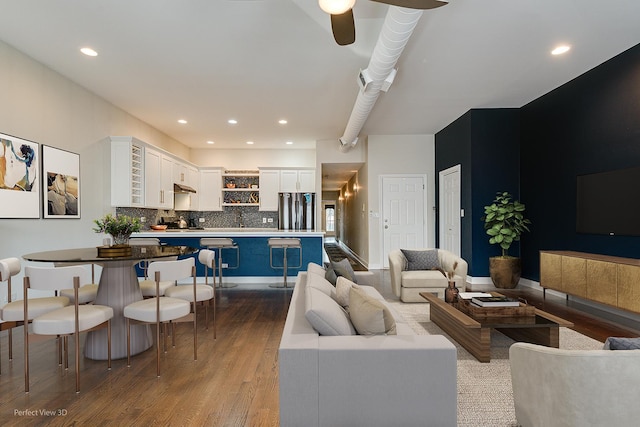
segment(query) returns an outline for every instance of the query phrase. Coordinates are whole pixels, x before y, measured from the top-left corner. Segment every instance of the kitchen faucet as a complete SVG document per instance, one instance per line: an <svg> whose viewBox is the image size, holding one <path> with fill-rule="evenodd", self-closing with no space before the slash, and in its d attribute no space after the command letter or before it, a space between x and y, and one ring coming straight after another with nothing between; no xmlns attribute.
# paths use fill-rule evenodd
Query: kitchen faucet
<svg viewBox="0 0 640 427"><path fill-rule="evenodd" d="M238 224L238 225L240 228L244 228L245 226L243 222L243 217L242 212L241 210L237 210L236 213L236 217Z"/></svg>

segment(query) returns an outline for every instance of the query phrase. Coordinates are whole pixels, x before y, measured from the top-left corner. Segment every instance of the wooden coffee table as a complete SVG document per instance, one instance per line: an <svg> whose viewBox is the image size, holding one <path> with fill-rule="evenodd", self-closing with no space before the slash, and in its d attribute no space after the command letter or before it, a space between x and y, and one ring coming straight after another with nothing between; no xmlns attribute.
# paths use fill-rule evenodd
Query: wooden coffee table
<svg viewBox="0 0 640 427"><path fill-rule="evenodd" d="M536 308L534 316L499 317L474 319L461 311L453 305L445 302L432 293L423 292L419 294L430 303L430 319L445 332L455 340L481 362L490 362L491 329L495 329L516 341L533 343L558 348L559 344L559 327L573 327L573 323Z"/></svg>

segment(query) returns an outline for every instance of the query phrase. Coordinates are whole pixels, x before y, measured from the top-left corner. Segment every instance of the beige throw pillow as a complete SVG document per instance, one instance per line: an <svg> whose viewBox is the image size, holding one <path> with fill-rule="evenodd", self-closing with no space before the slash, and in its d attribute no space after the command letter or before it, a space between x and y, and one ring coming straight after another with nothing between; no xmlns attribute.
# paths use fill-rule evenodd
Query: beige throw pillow
<svg viewBox="0 0 640 427"><path fill-rule="evenodd" d="M358 286L358 285L349 280L341 276L337 278L335 292L336 290L336 295L335 300L343 307L348 307L350 299L349 297L352 286Z"/></svg>
<svg viewBox="0 0 640 427"><path fill-rule="evenodd" d="M396 327L395 320L390 312L382 302L371 297L361 288L353 285L350 290L349 301L349 313L352 324L359 335L396 335Z"/></svg>
<svg viewBox="0 0 640 427"><path fill-rule="evenodd" d="M306 287L305 292L305 317L311 325L320 335L331 336L355 335L356 331L350 321L347 313L336 301L318 289Z"/></svg>

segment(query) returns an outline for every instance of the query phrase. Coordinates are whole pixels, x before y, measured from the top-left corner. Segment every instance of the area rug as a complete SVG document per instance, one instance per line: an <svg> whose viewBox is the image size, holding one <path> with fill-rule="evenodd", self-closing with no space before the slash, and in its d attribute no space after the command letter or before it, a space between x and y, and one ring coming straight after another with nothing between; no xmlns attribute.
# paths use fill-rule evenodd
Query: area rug
<svg viewBox="0 0 640 427"><path fill-rule="evenodd" d="M429 303L403 303L389 300L390 305L400 313L417 334L438 334L446 336L457 347L458 426L476 427L481 426L517 426L514 408L508 352L513 340L498 332L492 332L491 341L491 363L481 363L438 327L429 320ZM560 348L569 349L601 349L604 344L567 328L560 328Z"/></svg>
<svg viewBox="0 0 640 427"><path fill-rule="evenodd" d="M324 245L325 252L331 261L337 262L343 259L347 258L352 267L354 271L366 271L367 269L357 260L352 256L346 252L336 243L330 242L326 242Z"/></svg>

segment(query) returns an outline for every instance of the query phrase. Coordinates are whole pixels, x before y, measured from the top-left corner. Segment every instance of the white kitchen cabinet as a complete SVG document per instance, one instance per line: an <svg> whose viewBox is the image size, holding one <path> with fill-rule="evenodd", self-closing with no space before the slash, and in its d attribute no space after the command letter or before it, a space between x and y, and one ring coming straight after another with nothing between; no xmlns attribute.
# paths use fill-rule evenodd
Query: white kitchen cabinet
<svg viewBox="0 0 640 427"><path fill-rule="evenodd" d="M221 189L222 185L222 168L218 169L201 169L199 175L199 185L198 194L199 196L198 211L222 211L222 193Z"/></svg>
<svg viewBox="0 0 640 427"><path fill-rule="evenodd" d="M174 209L176 210L185 211L198 210L199 206L199 196L198 192L199 182L199 172L195 167L179 162L175 162L173 170L173 182L179 184L193 188L197 192L174 192Z"/></svg>
<svg viewBox="0 0 640 427"><path fill-rule="evenodd" d="M259 187L260 200L259 211L278 211L278 194L280 186L280 170L270 169L260 169L259 175L260 189Z"/></svg>
<svg viewBox="0 0 640 427"><path fill-rule="evenodd" d="M303 169L299 170L289 169L282 169L280 172L280 192L315 192L315 169Z"/></svg>
<svg viewBox="0 0 640 427"><path fill-rule="evenodd" d="M118 207L143 207L145 202L144 193L144 144L131 137L115 137L110 137L110 173L111 195L111 206Z"/></svg>
<svg viewBox="0 0 640 427"><path fill-rule="evenodd" d="M145 206L148 208L172 209L174 205L173 189L174 169L174 159L158 151L147 148L145 150Z"/></svg>

